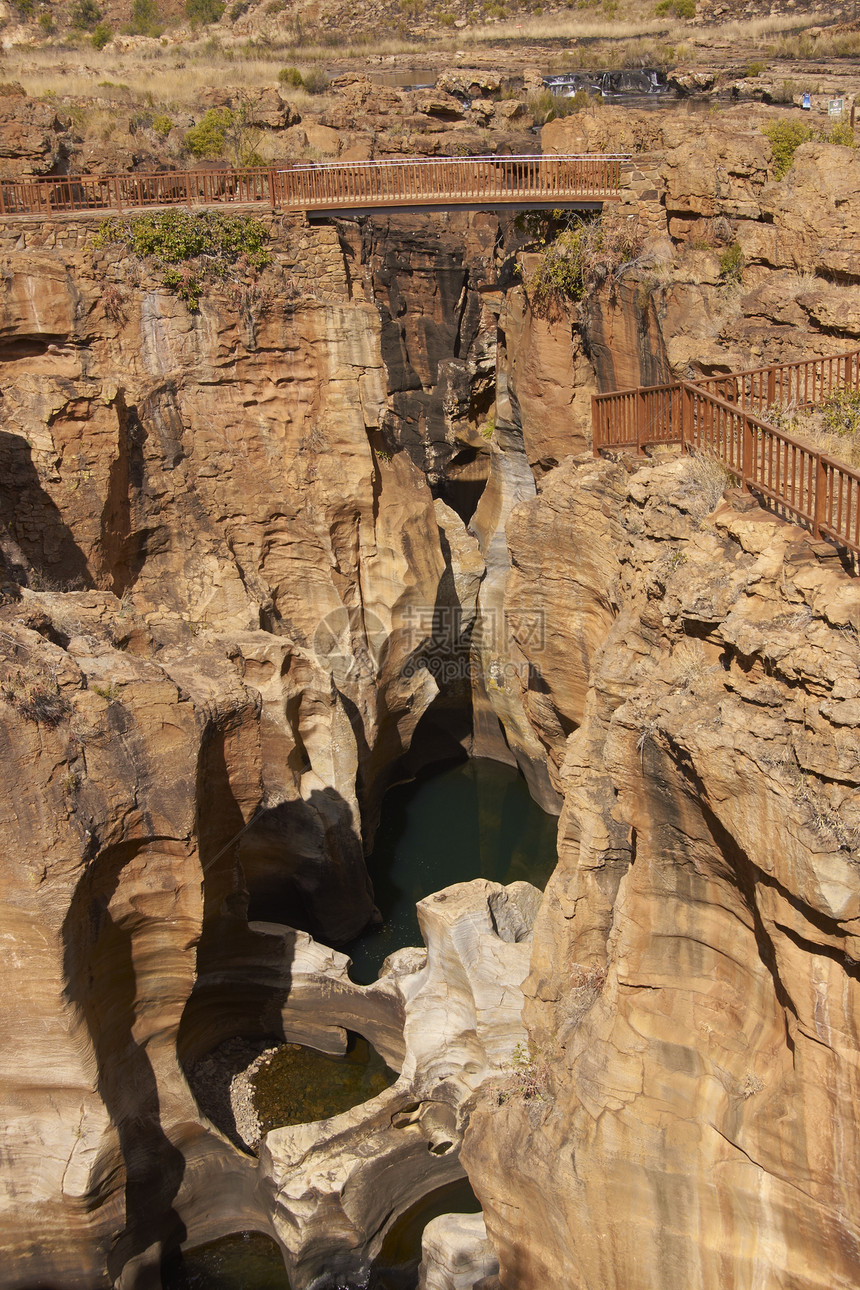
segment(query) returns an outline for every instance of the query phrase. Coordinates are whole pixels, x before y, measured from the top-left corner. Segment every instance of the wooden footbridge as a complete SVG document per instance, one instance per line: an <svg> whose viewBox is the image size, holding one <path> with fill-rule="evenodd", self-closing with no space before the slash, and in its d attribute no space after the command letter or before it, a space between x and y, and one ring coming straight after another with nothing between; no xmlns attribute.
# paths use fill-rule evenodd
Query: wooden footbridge
<svg viewBox="0 0 860 1290"><path fill-rule="evenodd" d="M53 216L84 212L124 212L173 205L206 206L267 206L274 210L327 213L358 213L380 209L397 209L506 206L533 208L562 206L588 208L621 198L622 155L491 156L393 159L377 161L315 163L242 169L215 166L186 171L101 176L85 175L0 181L0 216Z"/></svg>
<svg viewBox="0 0 860 1290"><path fill-rule="evenodd" d="M769 507L808 528L815 537L829 540L856 556L860 555L860 471L774 425L774 412L812 408L839 391L860 391L860 349L841 354L741 371L690 382L677 382L606 393L592 397L593 452L633 450L643 454L648 447L671 443L716 459L736 476L741 486Z"/></svg>

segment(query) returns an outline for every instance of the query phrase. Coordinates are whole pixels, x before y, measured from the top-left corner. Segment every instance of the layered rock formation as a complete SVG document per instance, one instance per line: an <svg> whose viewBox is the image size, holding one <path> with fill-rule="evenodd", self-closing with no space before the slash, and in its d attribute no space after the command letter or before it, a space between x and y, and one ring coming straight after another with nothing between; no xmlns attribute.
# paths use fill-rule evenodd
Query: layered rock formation
<svg viewBox="0 0 860 1290"><path fill-rule="evenodd" d="M537 682L522 698L548 752L565 804L560 827L560 862L539 917L526 1010L531 1046L530 1080L518 1098L487 1097L471 1119L464 1156L499 1254L503 1287L564 1284L592 1288L750 1285L759 1275L775 1286L850 1286L857 1280L857 1218L851 1183L856 1155L854 1054L857 1045L856 856L860 831L860 768L856 700L860 692L860 591L831 553L824 561L799 530L762 512L716 503L725 481L712 467L680 460L629 470L609 463L567 462L546 481L540 499L521 505L508 526L515 568L508 589L509 606L544 606L548 646L539 652L522 642Z"/></svg>
<svg viewBox="0 0 860 1290"><path fill-rule="evenodd" d="M765 138L745 125L709 145L708 126L630 124L664 156L638 157L636 212L656 236L577 313L538 318L503 267L518 238L489 216L276 230L273 269L210 295L192 315L148 267L93 247L89 221L5 231L2 316L2 719L15 783L6 812L6 988L10 1037L2 1065L8 1141L0 1233L13 1286L138 1284L168 1248L247 1225L276 1232L300 1286L329 1271L363 1275L395 1210L426 1186L428 1156L453 1178L461 1133L506 1290L565 1283L600 1290L753 1284L848 1286L857 1282L854 1172L855 955L860 601L836 560L763 511L716 505L727 479L700 463L599 464L584 458L591 390L852 343L856 159L850 150L808 143L778 185ZM343 960L283 924L341 942L374 916L363 860L384 790L429 717L466 704L473 710L453 741L518 762L538 799L561 812L561 864L529 944L536 899L530 892L444 893L424 903L428 964L408 955L370 992L346 981ZM328 1128L275 1130L260 1169L200 1113L186 1075L227 1036L302 1037L335 1048L354 1025L400 1067L404 1083ZM440 610L456 611L467 667L440 702L432 668ZM528 959L530 1050L507 1083L477 1092L487 1073L511 1057ZM401 1163L399 1193L378 1183L360 1142ZM720 254L736 243L747 256L740 283L727 282Z"/></svg>

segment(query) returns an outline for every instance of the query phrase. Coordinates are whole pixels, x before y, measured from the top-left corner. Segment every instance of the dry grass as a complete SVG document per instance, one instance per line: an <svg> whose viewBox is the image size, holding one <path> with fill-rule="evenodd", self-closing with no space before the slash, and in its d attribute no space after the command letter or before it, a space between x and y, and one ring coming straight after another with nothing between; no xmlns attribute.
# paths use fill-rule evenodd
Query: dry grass
<svg viewBox="0 0 860 1290"><path fill-rule="evenodd" d="M675 688L693 689L711 670L707 656L701 642L695 639L685 639L676 646L672 655L672 678Z"/></svg>
<svg viewBox="0 0 860 1290"><path fill-rule="evenodd" d="M825 31L819 36L811 36L803 32L787 35L767 46L767 53L770 57L803 61L857 57L860 52L860 31L841 31L837 29L831 32Z"/></svg>
<svg viewBox="0 0 860 1290"><path fill-rule="evenodd" d="M236 55L231 58L183 56L174 50L162 50L157 58L142 60L139 54L125 56L89 51L82 62L71 62L67 54L51 57L49 51L12 52L4 67L8 78L19 80L31 97L101 98L130 103L141 100L160 108L199 108L201 92L221 83L252 90L278 85L277 73L289 58L281 50L272 58ZM309 95L305 90L290 87L289 98L301 110L312 105L317 112L326 108L325 95ZM311 59L298 62L301 71L310 70Z"/></svg>
<svg viewBox="0 0 860 1290"><path fill-rule="evenodd" d="M770 408L763 418L817 451L823 452L855 469L860 468L860 408L851 404L851 396L847 396L849 401L841 419L838 412L838 401L834 409L832 400L826 401L824 406L807 409L792 409ZM832 428L834 424L841 424L841 432Z"/></svg>
<svg viewBox="0 0 860 1290"><path fill-rule="evenodd" d="M733 43L755 43L768 36L784 32L792 32L819 25L827 20L826 15L797 13L765 16L744 20L735 20L707 29L719 33L720 39Z"/></svg>
<svg viewBox="0 0 860 1290"><path fill-rule="evenodd" d="M657 34L666 35L677 28L677 23L651 18L644 18L639 21L586 18L576 11L564 16L557 14L531 18L524 17L522 21L513 18L469 28L469 40L483 43L492 43L500 41L567 40L583 39L592 40L601 39L622 40Z"/></svg>

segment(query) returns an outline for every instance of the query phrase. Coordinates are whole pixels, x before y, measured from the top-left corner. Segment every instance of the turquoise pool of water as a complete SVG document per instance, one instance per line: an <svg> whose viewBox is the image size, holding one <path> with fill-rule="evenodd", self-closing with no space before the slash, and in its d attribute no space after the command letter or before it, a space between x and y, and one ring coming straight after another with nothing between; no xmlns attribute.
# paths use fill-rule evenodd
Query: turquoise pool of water
<svg viewBox="0 0 860 1290"><path fill-rule="evenodd" d="M384 919L382 930L361 936L343 948L353 960L350 976L363 985L375 980L386 956L402 946L423 945L414 905L423 897L457 882L483 877L505 884L524 879L543 889L555 865L557 820L540 809L530 796L524 779L514 768L489 759L474 759L392 788L384 798L380 824L368 867L374 885L375 899Z"/></svg>

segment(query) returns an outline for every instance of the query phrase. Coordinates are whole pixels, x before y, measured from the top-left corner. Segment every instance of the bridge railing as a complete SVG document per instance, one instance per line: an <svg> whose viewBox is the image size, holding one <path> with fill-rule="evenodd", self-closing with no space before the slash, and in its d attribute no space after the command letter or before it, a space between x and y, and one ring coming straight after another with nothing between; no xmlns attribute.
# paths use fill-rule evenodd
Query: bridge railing
<svg viewBox="0 0 860 1290"><path fill-rule="evenodd" d="M793 408L810 407L820 402L839 389L860 390L860 348L846 353L822 358L817 357L704 378L695 382L698 386L730 402L738 403L762 416L771 407Z"/></svg>
<svg viewBox="0 0 860 1290"><path fill-rule="evenodd" d="M172 205L268 204L273 209L314 210L491 202L500 204L570 202L603 202L620 198L622 155L601 154L397 159L361 162L297 163L283 166L250 168L214 167L159 173L17 179L0 182L0 216L37 215L44 217L67 212L98 211L120 212Z"/></svg>
<svg viewBox="0 0 860 1290"><path fill-rule="evenodd" d="M828 538L858 555L860 551L860 471L774 427L741 402L720 397L703 383L677 382L592 396L594 455L606 449L644 451L645 447L671 442L716 459L737 477L743 489L755 493L778 511L809 527L815 536ZM809 406L839 388L857 389L857 351L827 359L778 366L778 372L791 367L782 389L792 391L792 400L802 388ZM750 373L736 373L739 380Z"/></svg>

